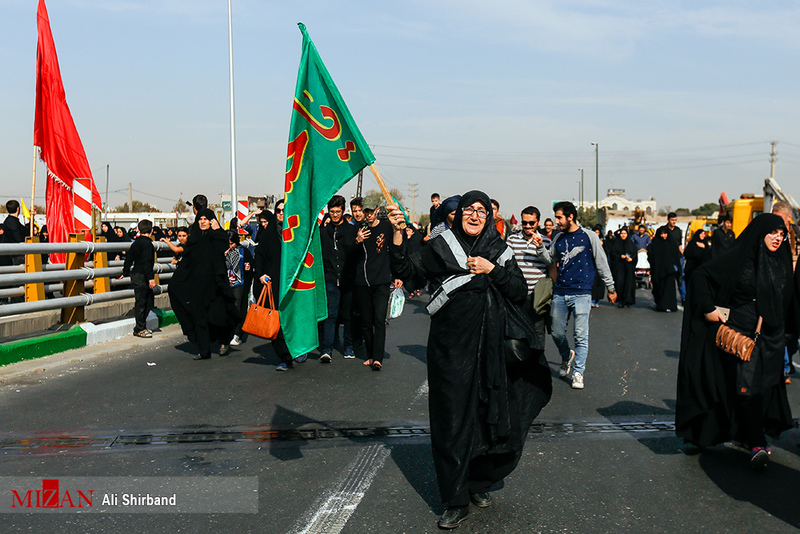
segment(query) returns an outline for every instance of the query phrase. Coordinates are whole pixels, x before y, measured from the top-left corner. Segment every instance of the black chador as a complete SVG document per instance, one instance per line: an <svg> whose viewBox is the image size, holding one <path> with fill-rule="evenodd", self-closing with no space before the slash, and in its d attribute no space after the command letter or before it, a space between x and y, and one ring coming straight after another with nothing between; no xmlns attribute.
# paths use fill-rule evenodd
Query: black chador
<svg viewBox="0 0 800 534"><path fill-rule="evenodd" d="M784 226L782 218L771 214L762 214L752 221L726 253L697 268L692 276L684 314L678 375L676 418L676 434L687 441L702 447L736 439L752 447L766 446L764 433L775 436L793 426L783 378L784 336L787 312L793 297L791 256L786 242L775 252L768 251L763 238L771 232ZM705 315L714 311L717 306L728 308L731 313L725 325L752 337L757 328L759 316L764 320L750 361L746 362L716 348L715 338L720 322L707 322Z"/></svg>
<svg viewBox="0 0 800 534"><path fill-rule="evenodd" d="M463 195L456 211L454 226L412 255L406 253L407 242L391 249L393 272L403 280L415 280L420 288L426 279L436 281L441 287L433 296L428 306L431 322L427 348L429 403L433 456L441 497L450 506L457 507L469 505L469 494L486 492L492 484L501 480L513 471L519 461L528 430L533 420L550 399L552 389L550 371L542 351L523 363L506 364L504 340L508 314L525 301L528 286L510 250L493 225L491 202L483 192L473 191ZM487 224L478 236L470 236L462 229L463 209L478 201L487 209ZM484 257L496 265L489 274L471 274L466 264L467 256ZM531 328L532 341L541 349L541 342Z"/></svg>

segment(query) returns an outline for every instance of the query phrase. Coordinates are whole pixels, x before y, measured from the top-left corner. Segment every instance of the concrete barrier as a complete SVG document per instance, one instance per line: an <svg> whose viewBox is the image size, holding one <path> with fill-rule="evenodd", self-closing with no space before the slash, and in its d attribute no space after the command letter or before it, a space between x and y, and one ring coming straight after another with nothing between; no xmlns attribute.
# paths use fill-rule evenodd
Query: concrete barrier
<svg viewBox="0 0 800 534"><path fill-rule="evenodd" d="M135 319L129 318L111 322L96 324L88 322L78 325L87 333L86 345L92 345L120 338L126 335L132 335L135 325ZM146 328L150 330L157 330L159 327L159 317L151 311L147 317Z"/></svg>
<svg viewBox="0 0 800 534"><path fill-rule="evenodd" d="M19 339L0 344L0 366L6 365L24 360L34 359L89 345L100 343L127 336L132 336L135 320L130 318L98 324L88 322L73 326L66 330L23 339ZM178 323L175 314L170 310L157 309L150 312L147 319L147 328L152 330Z"/></svg>

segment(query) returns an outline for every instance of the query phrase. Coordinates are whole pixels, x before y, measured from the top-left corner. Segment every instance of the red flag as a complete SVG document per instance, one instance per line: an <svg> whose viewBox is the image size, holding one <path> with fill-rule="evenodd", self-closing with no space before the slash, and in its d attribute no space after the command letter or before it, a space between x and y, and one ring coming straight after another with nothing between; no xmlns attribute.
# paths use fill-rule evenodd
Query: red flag
<svg viewBox="0 0 800 534"><path fill-rule="evenodd" d="M510 217L510 222L512 226L516 226L518 223L518 221L514 215L512 213L511 219Z"/></svg>
<svg viewBox="0 0 800 534"><path fill-rule="evenodd" d="M39 0L37 16L38 41L37 54L36 102L34 132L34 145L40 147L40 156L47 166L46 213L50 242L66 242L70 232L74 232L75 224L73 212L73 182L79 178L88 178L91 182L92 204L99 207L101 203L100 195L92 178L91 170L82 144L67 104L49 19L44 0ZM64 254L53 255L53 260L63 264Z"/></svg>

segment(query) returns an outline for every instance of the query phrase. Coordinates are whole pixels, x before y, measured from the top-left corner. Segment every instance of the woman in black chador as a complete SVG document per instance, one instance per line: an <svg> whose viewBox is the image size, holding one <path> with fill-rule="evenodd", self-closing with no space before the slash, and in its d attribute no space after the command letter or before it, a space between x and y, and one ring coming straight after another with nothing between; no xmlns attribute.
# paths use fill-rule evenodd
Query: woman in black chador
<svg viewBox="0 0 800 534"><path fill-rule="evenodd" d="M208 208L197 211L197 223L193 228L185 244L182 258L169 285L170 302L184 333L192 343L198 344L199 354L193 359L209 359L211 355L211 342L220 342L220 355L227 354L230 342L234 334L234 329L241 316L235 305L235 301L229 282L224 253L228 248L228 235L220 227L213 212Z"/></svg>
<svg viewBox="0 0 800 534"><path fill-rule="evenodd" d="M415 254L408 254L401 227L403 218L400 209L392 209L389 216L394 228L391 256L394 275L404 280L415 280L421 288L422 279L435 280L441 288L434 293L428 306L431 322L427 348L427 358L432 451L441 498L448 506L439 522L439 528L453 529L467 517L470 501L480 508L491 505L489 488L511 473L519 461L529 426L551 397L551 375L539 340L528 321L519 318L527 293L526 283L510 249L494 227L491 201L487 195L473 190L462 197L456 210L453 226L435 238ZM511 355L520 352L507 349L512 344L529 357L520 361Z"/></svg>
<svg viewBox="0 0 800 534"><path fill-rule="evenodd" d="M787 311L793 296L791 255L785 240L786 228L781 218L772 214L762 214L752 221L727 252L695 270L687 297L682 331L677 393L676 434L688 442L704 447L736 439L751 452L751 466L760 467L767 465L769 452L764 433L774 437L793 426L783 376L784 334ZM750 361L746 362L715 347L715 335L721 323L754 338L760 319L761 327ZM727 322L717 306L731 310Z"/></svg>
<svg viewBox="0 0 800 534"><path fill-rule="evenodd" d="M690 241L686 246L684 252L685 263L684 274L684 279L688 288L692 273L699 267L710 260L712 256L711 240L705 230L702 229L695 232Z"/></svg>
<svg viewBox="0 0 800 534"><path fill-rule="evenodd" d="M619 308L628 307L635 304L635 294L636 286L635 269L638 258L638 252L635 245L629 236L628 229L624 227L620 229L617 236L613 241L611 247L611 266L614 280L618 295L618 299L617 304Z"/></svg>
<svg viewBox="0 0 800 534"><path fill-rule="evenodd" d="M605 297L605 285L599 273L596 273L594 282L592 287L591 298L591 306L598 309L600 301ZM606 255L607 253L606 240L603 235L602 231L603 229L601 225L598 224L593 227L593 231L598 235L598 237L603 244L603 250Z"/></svg>
<svg viewBox="0 0 800 534"><path fill-rule="evenodd" d="M669 232L666 226L662 226L657 231L656 235L648 247L648 260L650 264L651 272L652 291L657 311L677 311L677 274L680 267L680 251L677 245L669 239Z"/></svg>

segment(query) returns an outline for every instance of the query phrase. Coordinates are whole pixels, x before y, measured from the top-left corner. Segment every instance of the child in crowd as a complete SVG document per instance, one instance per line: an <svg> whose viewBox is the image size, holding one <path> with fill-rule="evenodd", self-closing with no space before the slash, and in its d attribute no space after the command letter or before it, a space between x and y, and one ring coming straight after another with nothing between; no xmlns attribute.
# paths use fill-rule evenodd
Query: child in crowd
<svg viewBox="0 0 800 534"><path fill-rule="evenodd" d="M154 294L153 290L155 286L154 274L155 250L151 237L153 224L150 220L144 219L138 222L139 235L133 242L125 258L122 277L130 276L135 298L135 319L134 336L145 338L152 338L153 334L146 327L146 320L149 313L154 308Z"/></svg>

